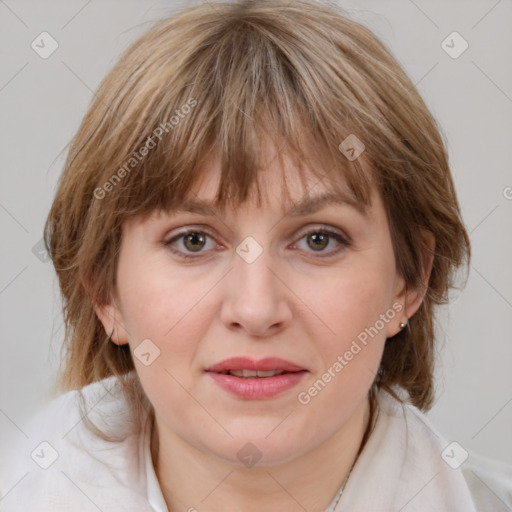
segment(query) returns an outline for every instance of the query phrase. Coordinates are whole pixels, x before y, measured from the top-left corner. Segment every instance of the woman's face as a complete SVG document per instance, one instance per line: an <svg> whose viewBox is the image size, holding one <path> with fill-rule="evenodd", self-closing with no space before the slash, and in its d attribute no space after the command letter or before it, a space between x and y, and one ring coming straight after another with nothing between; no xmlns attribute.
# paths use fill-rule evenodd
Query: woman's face
<svg viewBox="0 0 512 512"><path fill-rule="evenodd" d="M250 201L223 215L209 215L207 211L156 213L147 221L132 219L124 225L117 277L117 306L98 313L109 334L116 320L117 343L129 342L141 383L155 410L159 434L166 432L196 449L236 462L248 451L266 465L277 464L309 452L351 424L362 407L379 366L386 338L399 332L399 324L414 312L404 309L405 298L402 279L397 275L386 215L380 198L374 193L371 207L365 215L348 203L335 203L323 200L301 210L302 201L329 192L329 187L311 177L306 189L288 167L286 178L294 209L282 203L279 171L271 167L264 177L267 203L258 208ZM218 184L219 163L211 163L191 197L196 201L212 200ZM280 375L245 373L242 370L286 372Z"/></svg>

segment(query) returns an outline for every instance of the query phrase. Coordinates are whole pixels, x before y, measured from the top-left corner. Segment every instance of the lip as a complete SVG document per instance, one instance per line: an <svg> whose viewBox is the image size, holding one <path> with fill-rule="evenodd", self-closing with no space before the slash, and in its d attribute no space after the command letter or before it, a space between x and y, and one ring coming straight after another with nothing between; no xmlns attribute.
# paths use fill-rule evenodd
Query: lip
<svg viewBox="0 0 512 512"><path fill-rule="evenodd" d="M256 360L244 357L234 357L216 364L206 369L207 373L220 388L232 395L245 400L260 400L272 398L283 393L297 385L309 371L287 360L272 357ZM244 378L222 373L231 370L244 370L242 369L267 371L272 370L288 372L270 377L254 377Z"/></svg>
<svg viewBox="0 0 512 512"><path fill-rule="evenodd" d="M206 372L220 372L234 370L241 370L245 369L250 370L255 370L267 371L271 370L293 372L298 372L306 369L289 361L279 358L273 357L269 357L258 360L256 360L246 357L232 357L206 368Z"/></svg>

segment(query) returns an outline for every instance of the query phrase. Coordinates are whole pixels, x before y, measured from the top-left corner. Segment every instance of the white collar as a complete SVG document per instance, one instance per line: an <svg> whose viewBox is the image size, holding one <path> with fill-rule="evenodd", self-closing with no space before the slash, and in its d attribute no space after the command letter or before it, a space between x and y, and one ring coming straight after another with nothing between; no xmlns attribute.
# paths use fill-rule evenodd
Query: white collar
<svg viewBox="0 0 512 512"><path fill-rule="evenodd" d="M151 451L151 433L150 422L146 422L146 427L143 433L141 441L142 445L142 451L145 462L147 495L148 502L154 512L168 512L168 508L162 493L160 485L153 466Z"/></svg>

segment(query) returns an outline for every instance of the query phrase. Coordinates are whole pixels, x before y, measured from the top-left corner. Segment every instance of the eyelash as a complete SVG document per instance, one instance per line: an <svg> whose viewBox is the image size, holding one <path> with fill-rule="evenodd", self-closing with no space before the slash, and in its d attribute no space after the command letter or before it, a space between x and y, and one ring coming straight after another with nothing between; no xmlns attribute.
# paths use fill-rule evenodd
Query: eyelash
<svg viewBox="0 0 512 512"><path fill-rule="evenodd" d="M318 234L327 235L337 241L341 247L327 253L327 255L318 255L317 258L328 258L336 255L345 248L350 246L351 244L349 240L340 234L327 228L314 228L302 233L298 241L299 241L308 236L314 234ZM164 246L168 247L171 252L183 259L196 259L201 257L201 252L195 253L198 255L194 256L181 252L172 247L172 244L176 241L190 234L196 234L205 235L213 239L213 236L208 231L196 229L189 229L176 235L169 240L162 242ZM319 254L324 251L318 251Z"/></svg>

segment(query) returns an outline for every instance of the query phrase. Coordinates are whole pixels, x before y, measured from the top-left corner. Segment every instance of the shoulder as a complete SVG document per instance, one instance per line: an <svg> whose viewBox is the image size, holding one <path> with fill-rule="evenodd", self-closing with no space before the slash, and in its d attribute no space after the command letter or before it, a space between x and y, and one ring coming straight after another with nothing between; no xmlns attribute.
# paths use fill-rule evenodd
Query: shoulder
<svg viewBox="0 0 512 512"><path fill-rule="evenodd" d="M509 512L512 508L512 463L497 460L469 450L467 460L461 467L463 473L478 510L493 510L493 512Z"/></svg>
<svg viewBox="0 0 512 512"><path fill-rule="evenodd" d="M117 381L112 377L86 387L80 391L71 391L53 399L34 414L19 440L6 450L6 457L0 466L0 498L3 512L11 512L36 509L40 511L61 510L130 510L120 503L133 502L133 510L147 510L141 487L139 433L133 430L130 414ZM108 442L97 436L86 427L85 419L89 419L103 431L109 433L116 431L123 433L124 440L117 442Z"/></svg>
<svg viewBox="0 0 512 512"><path fill-rule="evenodd" d="M483 511L503 512L512 510L512 463L500 461L482 455L454 440L447 440L436 428L425 414L415 407L407 403L403 404L387 393L379 393L379 404L387 421L403 423L406 442L407 464L403 465L414 471L421 466L430 466L432 475L439 474L432 482L444 480L454 486L458 482L461 494L466 488L476 512Z"/></svg>

